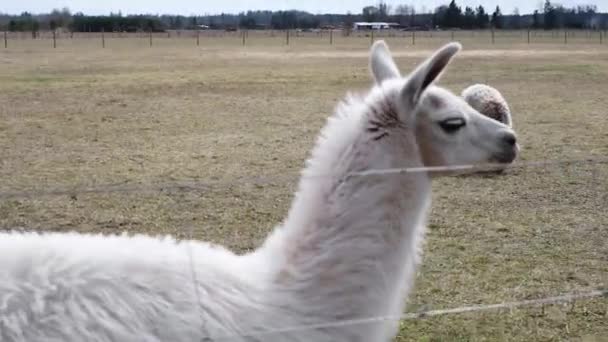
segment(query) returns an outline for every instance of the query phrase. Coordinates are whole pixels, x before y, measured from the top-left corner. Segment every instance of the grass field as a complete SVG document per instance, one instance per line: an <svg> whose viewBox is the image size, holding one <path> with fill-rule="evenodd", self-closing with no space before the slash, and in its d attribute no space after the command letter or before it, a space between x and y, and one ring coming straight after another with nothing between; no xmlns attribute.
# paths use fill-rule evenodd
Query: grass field
<svg viewBox="0 0 608 342"><path fill-rule="evenodd" d="M173 182L196 182L205 186L191 192L168 189L133 192L110 192L16 197L0 196L0 229L14 229L116 233L121 231L194 237L221 243L240 252L256 247L268 231L285 216L303 163L319 130L339 99L349 90L364 91L370 84L367 68L368 38L347 38L332 46L319 40L294 39L288 47L273 38L259 38L244 48L234 39L206 38L197 48L191 39L157 39L151 49L145 39L108 39L104 50L96 39L60 40L56 50L45 40L11 40L9 49L0 49L0 193L98 186L106 184L155 186ZM528 299L608 287L608 165L591 163L510 170L500 177L447 177L435 183L433 209L425 255L407 311ZM501 90L510 103L522 147L521 161L604 158L608 153L608 46L583 42L575 44L489 44L470 38L440 83L457 93L474 82L486 82ZM464 314L403 322L399 341L513 341L608 341L608 298L575 302L576 305ZM388 40L402 70L409 70L445 39L420 40L412 47L408 41L392 38Z"/></svg>

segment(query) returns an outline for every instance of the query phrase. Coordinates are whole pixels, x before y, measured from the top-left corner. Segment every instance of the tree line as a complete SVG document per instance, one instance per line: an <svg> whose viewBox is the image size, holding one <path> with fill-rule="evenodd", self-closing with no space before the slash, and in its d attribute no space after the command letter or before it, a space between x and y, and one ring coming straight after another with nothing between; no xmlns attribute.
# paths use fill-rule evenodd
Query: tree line
<svg viewBox="0 0 608 342"><path fill-rule="evenodd" d="M544 29L550 30L564 28L587 29L606 29L608 22L607 13L598 13L596 5L580 5L573 8L567 8L558 4L554 4L549 0L545 0L542 10L535 10L532 14L522 16L517 8L509 15L504 15L500 7L496 6L490 14L482 5L474 8L466 6L464 10L453 0L448 5L440 6L434 11L433 24L439 27L469 29L482 29L486 28L505 29L519 29L523 28Z"/></svg>
<svg viewBox="0 0 608 342"><path fill-rule="evenodd" d="M285 29L352 28L353 23L360 21L380 21L397 23L403 28L424 30L440 28L457 29L519 29L523 28L544 29L571 28L608 29L608 13L599 13L595 5L587 5L570 8L545 0L542 7L530 14L521 15L516 7L511 14L505 14L499 6L487 11L483 6L462 8L455 0L451 0L448 4L440 6L431 11L424 8L419 12L412 6L403 4L392 8L384 2L364 7L359 14L312 14L307 12L294 10L286 11L249 11L236 14L227 14L192 16L170 15L123 15L119 13L102 16L93 16L80 13L72 14L68 8L56 9L47 14L33 14L26 12L16 15L0 14L0 30L15 31L31 31L35 37L36 31L61 29L76 32L112 32L158 31L188 29Z"/></svg>

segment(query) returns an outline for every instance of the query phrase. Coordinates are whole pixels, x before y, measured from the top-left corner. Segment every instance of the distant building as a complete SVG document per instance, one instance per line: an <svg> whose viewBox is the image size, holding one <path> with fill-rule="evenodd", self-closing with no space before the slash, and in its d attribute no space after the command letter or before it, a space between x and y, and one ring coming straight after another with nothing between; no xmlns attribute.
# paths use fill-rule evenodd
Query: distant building
<svg viewBox="0 0 608 342"><path fill-rule="evenodd" d="M396 23L380 22L356 22L354 23L353 24L353 30L380 30L385 29L398 28L400 25Z"/></svg>

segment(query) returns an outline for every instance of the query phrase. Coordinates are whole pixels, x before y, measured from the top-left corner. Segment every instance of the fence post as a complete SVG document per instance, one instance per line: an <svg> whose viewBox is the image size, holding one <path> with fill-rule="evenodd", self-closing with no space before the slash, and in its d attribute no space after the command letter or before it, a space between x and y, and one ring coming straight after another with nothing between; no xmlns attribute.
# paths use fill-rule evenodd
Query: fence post
<svg viewBox="0 0 608 342"><path fill-rule="evenodd" d="M150 29L149 34L149 46L152 47L152 29Z"/></svg>
<svg viewBox="0 0 608 342"><path fill-rule="evenodd" d="M53 30L53 48L56 48L56 32L57 31Z"/></svg>
<svg viewBox="0 0 608 342"><path fill-rule="evenodd" d="M373 45L374 41L374 29L372 28L370 37L371 37L370 45Z"/></svg>
<svg viewBox="0 0 608 342"><path fill-rule="evenodd" d="M200 44L200 30L197 30L196 43L197 46L201 45Z"/></svg>
<svg viewBox="0 0 608 342"><path fill-rule="evenodd" d="M289 29L287 29L286 32L286 45L289 45L289 37L290 39Z"/></svg>
<svg viewBox="0 0 608 342"><path fill-rule="evenodd" d="M104 28L102 28L101 33L102 44L102 48L105 48L105 34L104 30L105 32Z"/></svg>
<svg viewBox="0 0 608 342"><path fill-rule="evenodd" d="M330 45L333 45L333 29L330 29Z"/></svg>
<svg viewBox="0 0 608 342"><path fill-rule="evenodd" d="M530 44L530 29L528 29L527 32L527 44Z"/></svg>
<svg viewBox="0 0 608 342"><path fill-rule="evenodd" d="M603 32L600 30L599 32L600 44L604 43L603 42ZM6 31L5 33L5 38L6 36ZM6 44L5 42L5 46L6 48Z"/></svg>
<svg viewBox="0 0 608 342"><path fill-rule="evenodd" d="M567 30L564 30L564 44L565 44L569 43L567 41L567 32L568 34Z"/></svg>
<svg viewBox="0 0 608 342"><path fill-rule="evenodd" d="M416 43L416 31L414 31L416 30L412 31L412 45L415 45Z"/></svg>
<svg viewBox="0 0 608 342"><path fill-rule="evenodd" d="M4 44L5 50L8 46L7 37L7 33L8 32L4 31ZM600 35L601 37L601 33L600 31ZM601 41L601 38L600 39Z"/></svg>
<svg viewBox="0 0 608 342"><path fill-rule="evenodd" d="M493 45L495 42L495 32L494 27L492 27L491 32L491 39Z"/></svg>
<svg viewBox="0 0 608 342"><path fill-rule="evenodd" d="M242 45L245 46L246 44L246 32L244 29L242 32Z"/></svg>

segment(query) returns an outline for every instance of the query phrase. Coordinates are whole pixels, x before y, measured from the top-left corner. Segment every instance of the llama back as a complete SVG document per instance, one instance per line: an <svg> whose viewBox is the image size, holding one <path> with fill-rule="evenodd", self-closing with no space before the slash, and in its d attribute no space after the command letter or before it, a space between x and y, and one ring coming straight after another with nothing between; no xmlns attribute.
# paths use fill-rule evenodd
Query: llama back
<svg viewBox="0 0 608 342"><path fill-rule="evenodd" d="M0 341L36 341L57 339L63 341L191 341L251 328L235 320L233 308L238 307L243 312L261 310L258 293L248 280L238 277L244 273L239 257L222 248L203 243L189 242L176 243L172 238L158 239L140 236L131 237L66 234L36 234L0 233L0 246L3 256L0 261Z"/></svg>

